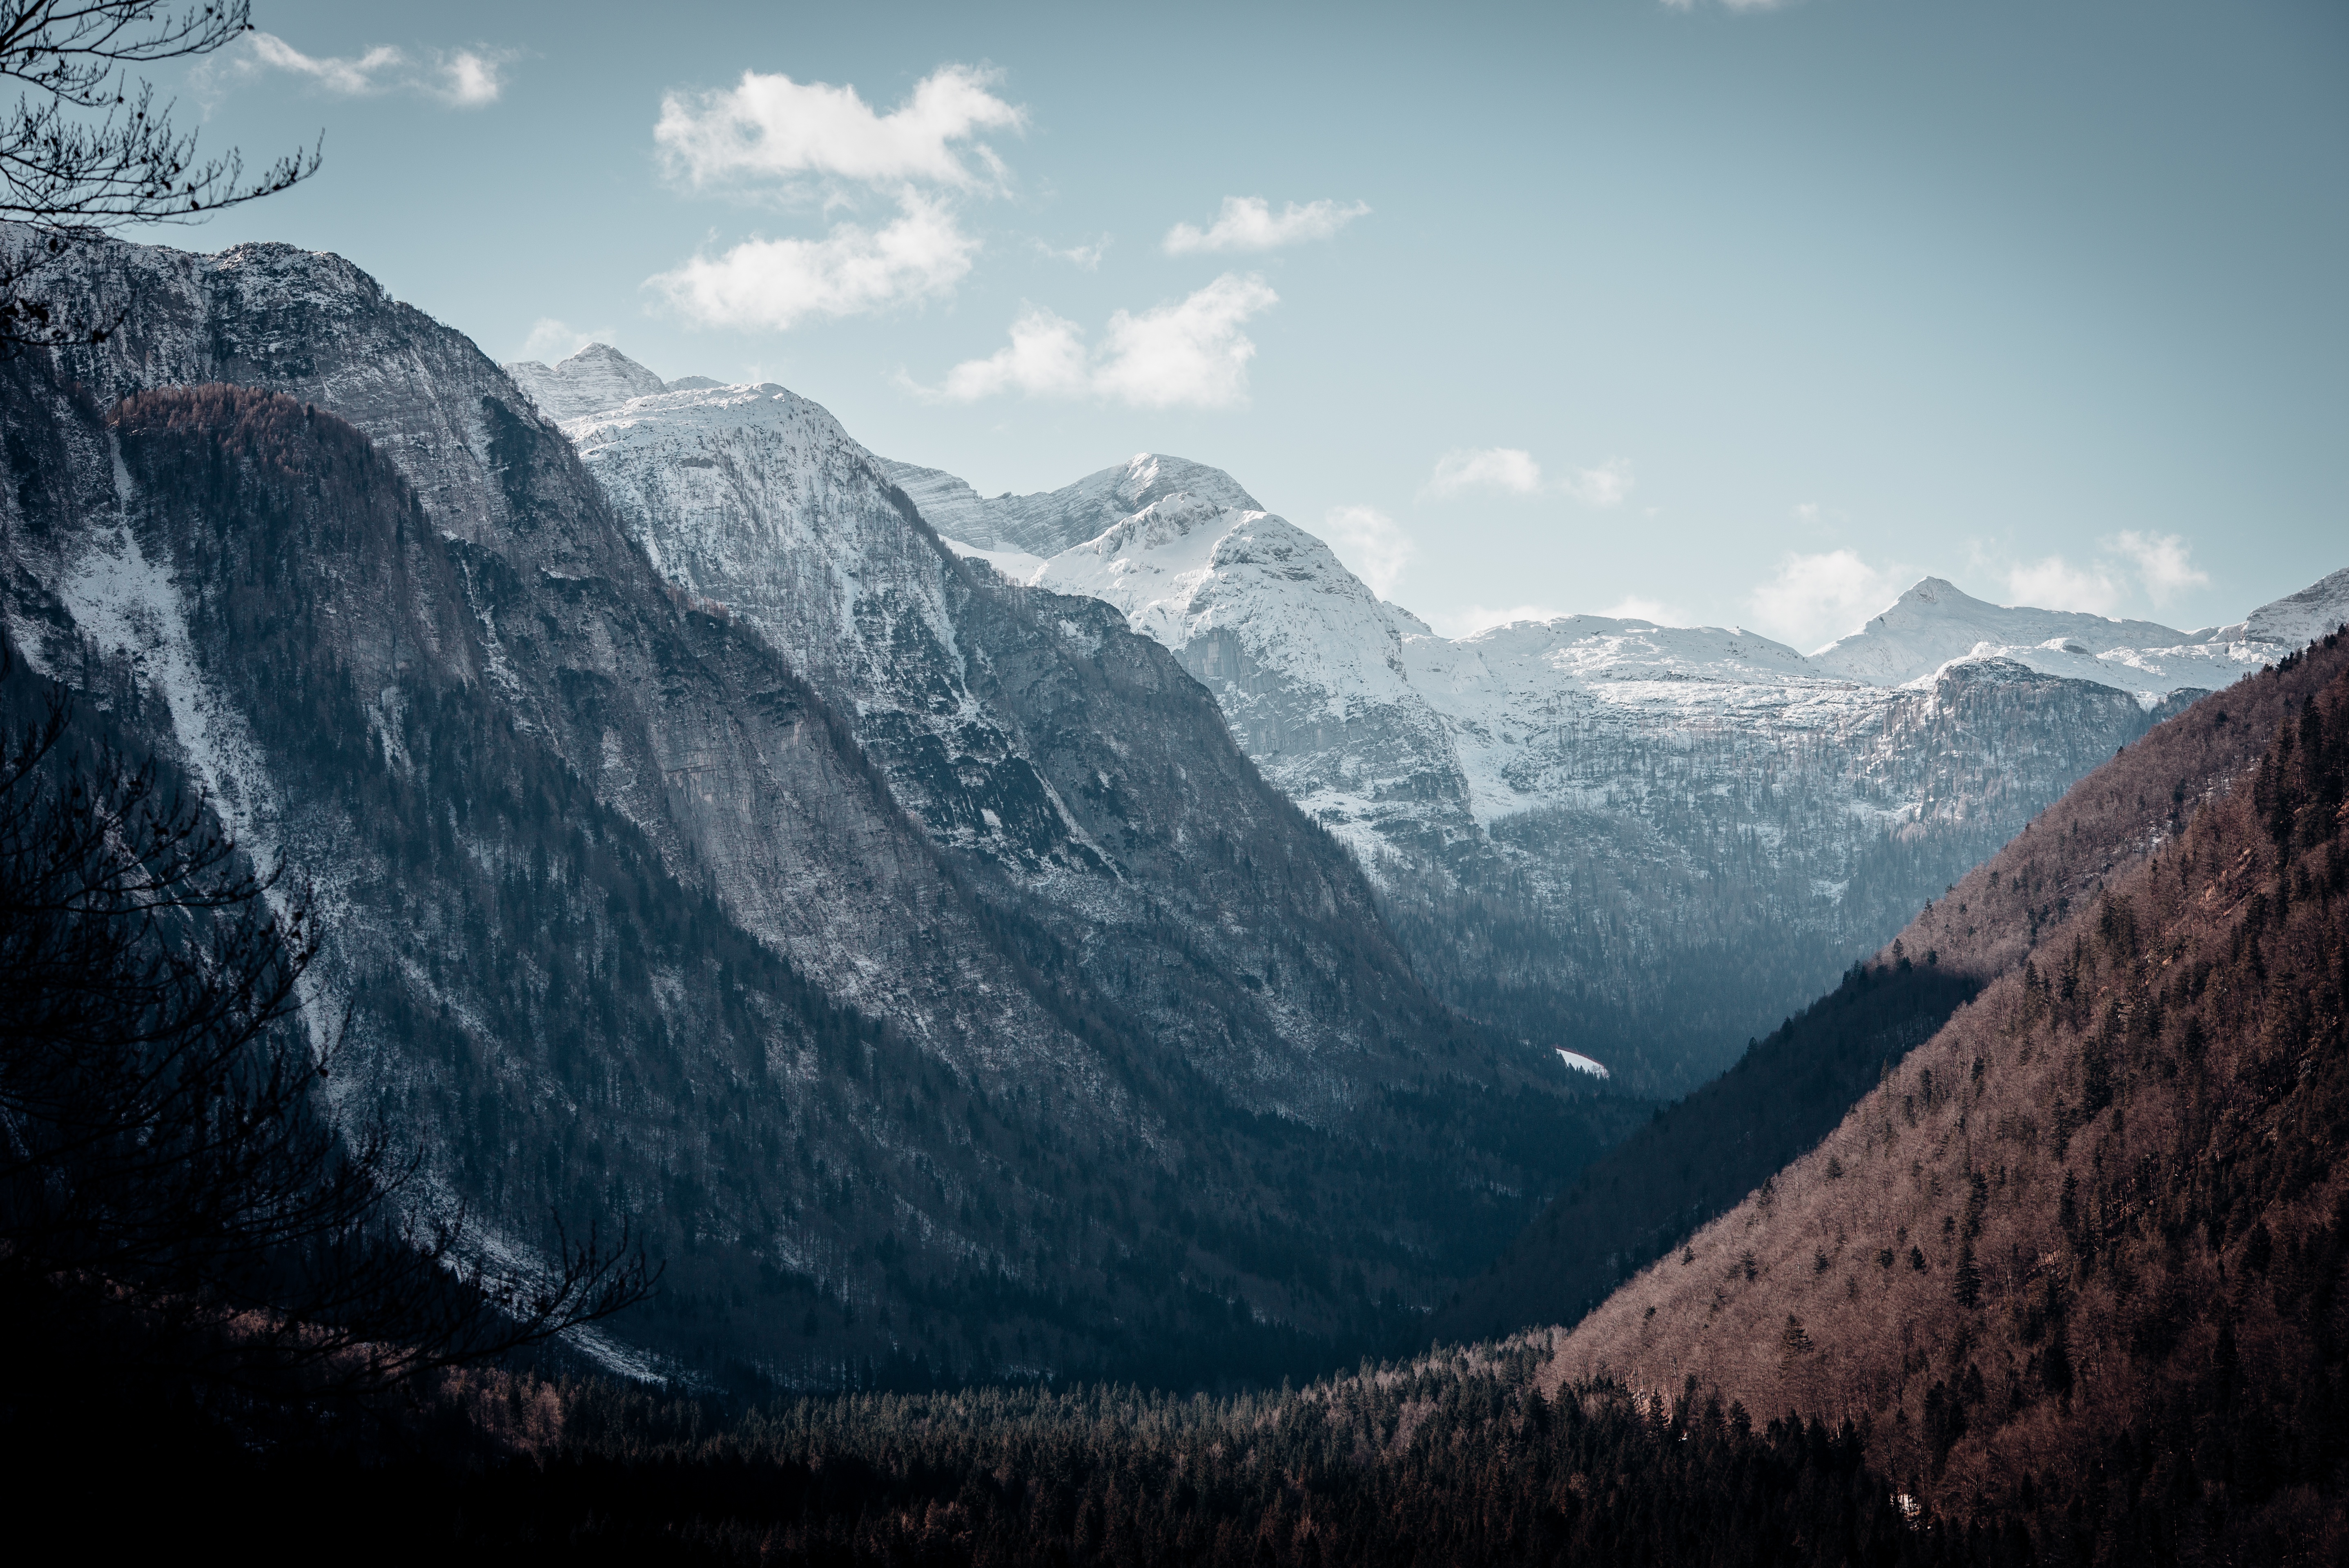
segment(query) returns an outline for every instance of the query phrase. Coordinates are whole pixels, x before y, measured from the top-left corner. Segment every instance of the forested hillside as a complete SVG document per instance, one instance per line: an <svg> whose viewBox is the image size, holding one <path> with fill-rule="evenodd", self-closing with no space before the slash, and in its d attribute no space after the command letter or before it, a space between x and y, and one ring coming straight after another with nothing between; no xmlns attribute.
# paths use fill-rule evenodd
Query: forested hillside
<svg viewBox="0 0 2349 1568"><path fill-rule="evenodd" d="M2186 821L2230 789L2349 655L2318 645L2282 676L2251 677L2166 721L2089 774L1997 853L1931 903L1873 961L1853 967L1837 989L1755 1043L1730 1072L1675 1104L1591 1165L1490 1268L1436 1315L1432 1333L1449 1341L1497 1336L1528 1326L1574 1322L1621 1282L1672 1249L1828 1133L1887 1068L1930 1037L1962 1005L1995 978L2019 969L2044 934L2178 834Z"/></svg>
<svg viewBox="0 0 2349 1568"><path fill-rule="evenodd" d="M1716 1387L1750 1407L1864 1424L1877 1459L1947 1515L1990 1517L2083 1510L2181 1539L2267 1525L2341 1549L2349 1540L2340 1486L2349 1450L2349 638L2341 635L2204 705L2217 715L2291 710L2246 778L2069 910L2042 905L2032 859L1999 870L2025 882L2026 921L2002 936L2036 944L1861 1101L1825 1141L1608 1301L1564 1343L1553 1380L1605 1369L1639 1386ZM2150 747L2077 787L2107 799L2187 801L2192 785ZM1984 927L1968 900L1940 907L1940 930Z"/></svg>
<svg viewBox="0 0 2349 1568"><path fill-rule="evenodd" d="M322 406L255 387L212 385L135 393L108 408L22 358L0 376L0 419L20 478L4 498L14 720L63 697L126 735L267 865L281 856L318 891L320 1029L347 1007L349 1051L329 1089L347 1115L382 1119L421 1167L420 1200L515 1257L552 1251L555 1223L630 1230L667 1269L661 1293L599 1342L616 1365L688 1369L709 1382L835 1387L855 1378L1122 1374L1189 1387L1309 1375L1392 1341L1422 1302L1481 1264L1556 1183L1635 1114L1616 1101L1517 1075L1416 986L1342 851L1253 775L1204 693L1100 606L1005 591L998 666L1062 733L1109 733L1174 780L1232 786L1209 800L1127 799L1129 905L1143 910L1115 943L1059 923L910 821L835 709L742 624L665 587L625 542L559 438L493 404L482 418L507 462L480 504L502 521L460 536L371 436ZM1285 1008L1310 1014L1319 1078L1348 1086L1318 1122L1252 1100L1271 1068L1220 1075L1120 997L1127 990L1194 1020L1244 1065L1272 1047ZM1162 833L1185 832L1203 891L1257 931L1279 971L1220 973L1149 892ZM1104 621L1079 670L1009 651L1083 614ZM387 307L375 325L445 348L438 328Z"/></svg>
<svg viewBox="0 0 2349 1568"><path fill-rule="evenodd" d="M2169 797L2180 818L2144 859L2071 898L2029 860L1998 868L2027 954L1902 1060L1822 1144L1613 1297L1571 1335L1549 1329L1273 1394L1186 1398L1108 1387L860 1395L750 1408L641 1389L494 1377L440 1387L438 1416L398 1429L369 1466L353 1453L184 1433L174 1464L207 1482L206 1502L177 1512L128 1511L126 1527L161 1535L224 1521L224 1498L264 1489L295 1501L267 1522L293 1540L326 1517L380 1519L375 1542L403 1553L516 1554L558 1538L576 1556L699 1563L2329 1563L2349 1548L2349 633L2213 701L2204 736L2098 775L2082 806ZM2187 814L2195 766L2228 755L2220 729L2288 709L2248 775ZM1982 908L1953 894L1928 931L1997 947ZM1845 988L1852 1010L1891 987L1882 977ZM140 1422L134 1446L173 1429Z"/></svg>

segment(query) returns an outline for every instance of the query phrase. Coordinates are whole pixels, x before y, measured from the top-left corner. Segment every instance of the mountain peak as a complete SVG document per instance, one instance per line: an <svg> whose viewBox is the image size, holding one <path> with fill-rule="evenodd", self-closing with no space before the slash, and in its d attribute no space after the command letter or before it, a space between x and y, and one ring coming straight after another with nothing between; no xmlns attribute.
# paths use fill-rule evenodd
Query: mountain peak
<svg viewBox="0 0 2349 1568"><path fill-rule="evenodd" d="M610 345L593 341L553 366L533 360L503 366L508 376L548 417L559 422L603 411L636 397L657 394L668 388L659 375L632 360Z"/></svg>
<svg viewBox="0 0 2349 1568"><path fill-rule="evenodd" d="M2349 621L2349 568L2344 568L2294 593L2271 603L2253 612L2243 624L2244 640L2275 643L2295 648L2333 631Z"/></svg>
<svg viewBox="0 0 2349 1568"><path fill-rule="evenodd" d="M1967 594L1948 580L1934 576L1925 576L1901 593L1896 602L1896 605L1950 604L1963 605L1982 605L1987 603Z"/></svg>
<svg viewBox="0 0 2349 1568"><path fill-rule="evenodd" d="M2154 623L2119 620L2088 613L2003 606L1971 596L1943 578L1927 576L1901 593L1894 603L1857 630L1812 654L1811 662L1827 674L1876 685L1895 686L1929 675L1951 659L1965 656L1986 645L1993 648L2023 648L2077 642L2091 655L2119 647L2160 648L2179 646L2189 641L2187 633Z"/></svg>
<svg viewBox="0 0 2349 1568"><path fill-rule="evenodd" d="M1255 511L1266 510L1226 471L1171 454L1142 452L1118 466L1099 470L1055 491L983 497L953 474L884 459L880 464L939 533L983 550L1020 552L1047 559L1088 541L1163 500L1186 494L1207 508Z"/></svg>

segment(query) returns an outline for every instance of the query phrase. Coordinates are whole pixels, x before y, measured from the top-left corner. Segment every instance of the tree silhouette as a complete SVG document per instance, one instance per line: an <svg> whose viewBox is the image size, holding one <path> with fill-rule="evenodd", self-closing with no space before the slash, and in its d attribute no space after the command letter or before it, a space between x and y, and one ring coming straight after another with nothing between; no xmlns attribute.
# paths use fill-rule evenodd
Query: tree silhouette
<svg viewBox="0 0 2349 1568"><path fill-rule="evenodd" d="M433 1213L418 1187L419 1161L379 1122L356 1126L335 1114L327 1097L340 1036L316 1042L304 1017L305 977L317 952L318 926L307 891L277 871L256 874L204 807L165 790L157 769L81 733L62 696L49 695L45 716L0 725L0 1310L45 1343L95 1336L112 1364L274 1396L373 1390L419 1370L491 1357L609 1315L649 1295L656 1277L628 1246L561 1241L551 1266L492 1268L469 1242L462 1212ZM35 682L8 680L16 656L0 634L0 686L21 714Z"/></svg>
<svg viewBox="0 0 2349 1568"><path fill-rule="evenodd" d="M19 99L0 121L0 218L23 223L0 241L0 348L100 342L119 325L119 317L99 320L46 299L47 276L78 247L133 223L196 222L212 212L281 191L316 172L319 150L286 155L250 178L236 150L207 159L199 154L197 133L173 129L171 104L156 105L152 86L132 76L136 67L212 54L251 30L248 0L222 0L175 8L154 0L0 0L0 77L18 84Z"/></svg>

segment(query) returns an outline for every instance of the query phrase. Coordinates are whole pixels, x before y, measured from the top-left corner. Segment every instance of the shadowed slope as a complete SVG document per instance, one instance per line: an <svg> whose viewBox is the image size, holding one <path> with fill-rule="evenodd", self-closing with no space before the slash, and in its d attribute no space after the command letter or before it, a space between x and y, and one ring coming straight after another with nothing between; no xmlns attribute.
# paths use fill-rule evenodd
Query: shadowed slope
<svg viewBox="0 0 2349 1568"><path fill-rule="evenodd" d="M1432 1331L1444 1340L1490 1336L1534 1324L1573 1323L1617 1285L1742 1198L1834 1128L1886 1067L1930 1037L1958 1007L1992 980L2017 970L2044 934L2178 832L2192 811L2222 795L2269 744L2313 676L2306 666L2288 683L2256 676L2164 723L2083 779L1998 853L1928 906L1871 964L1855 967L1837 990L1753 1047L1732 1071L1672 1107L1596 1162L1494 1264L1435 1317Z"/></svg>
<svg viewBox="0 0 2349 1568"><path fill-rule="evenodd" d="M1939 906L1940 932L1973 923L1994 950L2043 939L1858 1104L1825 1141L1610 1299L1565 1341L1551 1381L1604 1366L1639 1385L1711 1387L1757 1410L1796 1409L1866 1425L1874 1457L1948 1515L2073 1506L2112 1518L2157 1505L2180 1525L2261 1517L2325 1552L2349 1540L2339 1491L2349 1456L2349 636L2339 636L2199 706L2178 727L2209 734L2251 720L2273 738L2251 769L2152 851L2044 917L2037 899L1989 929L1969 899ZM2082 782L2090 802L2189 796L2194 780L2149 747ZM1989 869L2030 882L2030 861Z"/></svg>

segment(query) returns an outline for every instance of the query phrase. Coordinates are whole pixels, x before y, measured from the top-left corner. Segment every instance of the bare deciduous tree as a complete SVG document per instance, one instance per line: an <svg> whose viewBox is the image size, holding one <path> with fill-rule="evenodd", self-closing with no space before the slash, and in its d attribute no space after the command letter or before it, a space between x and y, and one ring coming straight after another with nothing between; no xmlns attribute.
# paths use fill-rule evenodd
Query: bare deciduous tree
<svg viewBox="0 0 2349 1568"><path fill-rule="evenodd" d="M130 224L197 221L217 211L284 191L317 170L319 150L292 153L249 176L236 150L206 159L199 153L197 133L173 128L171 104L157 105L152 86L136 77L138 67L212 54L251 30L247 0L174 6L154 0L0 0L0 77L18 85L19 99L0 121L0 217L26 225L0 248L0 347L100 342L120 323L84 317L46 297L45 276L76 248Z"/></svg>
<svg viewBox="0 0 2349 1568"><path fill-rule="evenodd" d="M492 1268L468 1243L463 1217L415 1202L418 1161L380 1122L355 1126L335 1116L325 1097L341 1037L318 1044L302 1018L304 977L318 949L307 892L276 872L256 875L204 808L160 789L156 770L78 735L62 699L52 696L45 717L0 726L0 1296L16 1326L43 1339L96 1334L112 1359L268 1394L367 1390L428 1367L488 1358L609 1315L647 1295L655 1280L640 1253L562 1236L546 1268ZM6 680L15 658L0 633L0 685L22 712L33 682Z"/></svg>

